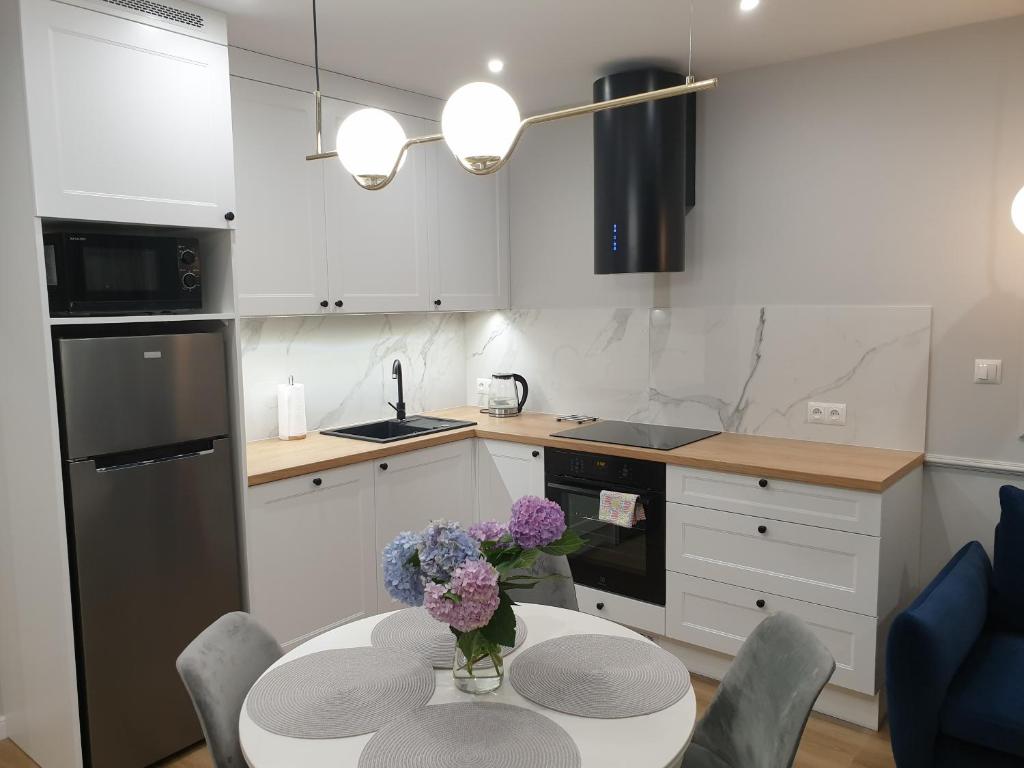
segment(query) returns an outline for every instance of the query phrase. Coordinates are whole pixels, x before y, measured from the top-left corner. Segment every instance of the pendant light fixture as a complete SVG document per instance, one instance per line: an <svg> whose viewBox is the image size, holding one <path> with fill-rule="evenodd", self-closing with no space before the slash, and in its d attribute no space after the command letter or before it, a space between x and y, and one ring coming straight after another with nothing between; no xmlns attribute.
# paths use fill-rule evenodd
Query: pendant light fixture
<svg viewBox="0 0 1024 768"><path fill-rule="evenodd" d="M717 87L717 77L695 82L691 75L684 84L540 114L522 119L515 101L504 89L494 83L472 82L457 89L446 103L442 113L442 134L407 138L399 122L385 111L373 108L360 109L348 116L339 127L336 139L336 150L324 152L322 145L322 120L316 0L312 0L314 44L315 90L315 152L305 157L309 161L338 158L346 170L363 189L381 190L394 179L411 147L443 140L464 169L476 175L494 174L507 163L526 129L532 125L709 90ZM692 22L690 53L692 57Z"/></svg>
<svg viewBox="0 0 1024 768"><path fill-rule="evenodd" d="M1024 187L1022 187L1015 197L1011 207L1011 218L1016 228L1024 235Z"/></svg>

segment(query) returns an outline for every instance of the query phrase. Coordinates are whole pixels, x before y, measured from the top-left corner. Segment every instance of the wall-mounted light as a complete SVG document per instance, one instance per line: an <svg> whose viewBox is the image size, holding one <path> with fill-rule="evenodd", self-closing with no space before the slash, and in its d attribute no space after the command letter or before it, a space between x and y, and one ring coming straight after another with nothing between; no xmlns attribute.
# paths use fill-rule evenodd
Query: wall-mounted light
<svg viewBox="0 0 1024 768"><path fill-rule="evenodd" d="M1022 187L1015 197L1011 207L1011 218L1014 224L1019 231L1024 235L1024 187Z"/></svg>

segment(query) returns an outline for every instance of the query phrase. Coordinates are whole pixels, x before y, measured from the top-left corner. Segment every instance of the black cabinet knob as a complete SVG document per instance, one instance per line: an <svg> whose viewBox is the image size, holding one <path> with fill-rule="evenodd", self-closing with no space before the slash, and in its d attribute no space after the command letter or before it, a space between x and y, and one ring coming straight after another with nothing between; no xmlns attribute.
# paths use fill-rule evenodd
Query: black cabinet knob
<svg viewBox="0 0 1024 768"><path fill-rule="evenodd" d="M434 305L439 307L440 306L442 305L442 300L440 299L435 299L433 303Z"/></svg>
<svg viewBox="0 0 1024 768"><path fill-rule="evenodd" d="M342 300L336 300L334 303L335 307L341 308L344 304Z"/></svg>
<svg viewBox="0 0 1024 768"><path fill-rule="evenodd" d="M768 480L763 478L758 481L758 485L762 488L766 488L768 485Z"/></svg>
<svg viewBox="0 0 1024 768"><path fill-rule="evenodd" d="M381 463L379 466L382 471L386 471L388 468L388 464L386 463Z"/></svg>
<svg viewBox="0 0 1024 768"><path fill-rule="evenodd" d="M320 302L320 306L325 308L329 306L329 302L327 300L323 300Z"/></svg>
<svg viewBox="0 0 1024 768"><path fill-rule="evenodd" d="M537 450L533 450L531 455L533 456L531 457L537 458L540 456L540 452Z"/></svg>
<svg viewBox="0 0 1024 768"><path fill-rule="evenodd" d="M320 478L314 478L312 482L314 486L318 487L322 485L322 479Z"/></svg>
<svg viewBox="0 0 1024 768"><path fill-rule="evenodd" d="M767 526L765 525L759 525L756 531L760 534L766 534L767 532Z"/></svg>
<svg viewBox="0 0 1024 768"><path fill-rule="evenodd" d="M229 221L229 222L234 220L235 216L234 212L230 211L229 211L224 214L224 216L225 220Z"/></svg>
<svg viewBox="0 0 1024 768"><path fill-rule="evenodd" d="M764 599L758 599L755 604L758 608L762 608L763 609L765 607L766 603Z"/></svg>
<svg viewBox="0 0 1024 768"><path fill-rule="evenodd" d="M598 602L595 606L597 610L603 610L605 606L605 602Z"/></svg>

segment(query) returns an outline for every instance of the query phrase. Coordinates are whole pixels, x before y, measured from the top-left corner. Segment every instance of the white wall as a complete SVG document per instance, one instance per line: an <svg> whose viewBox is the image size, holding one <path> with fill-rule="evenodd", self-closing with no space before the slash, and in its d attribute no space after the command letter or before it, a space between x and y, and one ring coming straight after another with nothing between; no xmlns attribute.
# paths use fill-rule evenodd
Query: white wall
<svg viewBox="0 0 1024 768"><path fill-rule="evenodd" d="M1019 439L1024 281L1024 239L1011 225L1008 208L1024 177L1024 17L936 33L862 49L722 76L720 88L699 98L697 206L688 218L687 272L669 278L645 276L600 277L592 275L592 127L586 119L533 128L511 164L513 307L660 306L667 296L672 307L781 304L912 304L933 306L927 446L929 453L1024 463L1024 447ZM1006 476L929 471L925 526L931 532L924 566L927 576L960 544L972 538L990 541L998 486ZM1002 358L1005 368L1001 386L973 385L973 359Z"/></svg>

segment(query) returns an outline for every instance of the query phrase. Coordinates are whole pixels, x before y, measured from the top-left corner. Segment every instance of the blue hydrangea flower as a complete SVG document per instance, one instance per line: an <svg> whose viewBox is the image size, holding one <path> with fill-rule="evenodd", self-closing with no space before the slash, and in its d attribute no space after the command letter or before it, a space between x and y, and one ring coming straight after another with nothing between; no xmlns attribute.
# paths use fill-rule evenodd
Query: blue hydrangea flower
<svg viewBox="0 0 1024 768"><path fill-rule="evenodd" d="M467 560L481 558L478 542L457 523L440 520L433 523L423 531L418 549L420 566L424 575L429 579L439 582L448 582L456 568Z"/></svg>
<svg viewBox="0 0 1024 768"><path fill-rule="evenodd" d="M420 536L412 532L402 532L383 549L382 556L383 575L386 589L390 597L412 606L419 606L423 604L424 592L423 575L420 569L408 561L416 553L421 541Z"/></svg>

